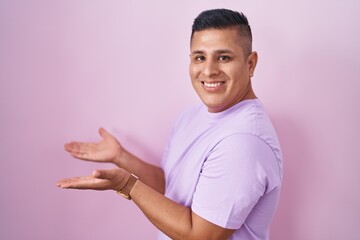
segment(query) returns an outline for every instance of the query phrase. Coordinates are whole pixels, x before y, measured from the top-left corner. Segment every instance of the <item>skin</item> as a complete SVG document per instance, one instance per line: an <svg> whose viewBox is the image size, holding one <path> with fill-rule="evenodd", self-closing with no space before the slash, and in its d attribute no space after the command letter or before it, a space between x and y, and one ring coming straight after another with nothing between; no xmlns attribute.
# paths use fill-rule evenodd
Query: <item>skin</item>
<svg viewBox="0 0 360 240"><path fill-rule="evenodd" d="M190 62L189 71L193 87L203 102L208 108L208 112L220 112L225 110L243 100L256 98L252 88L250 78L253 76L258 57L256 51L246 56L244 52L244 44L249 44L240 36L237 28L233 27L225 29L213 29L200 31L194 33L191 45Z"/></svg>
<svg viewBox="0 0 360 240"><path fill-rule="evenodd" d="M62 188L71 189L110 190L120 191L124 186L132 172L140 178L135 184L130 193L133 201L156 227L172 239L180 240L184 239L189 240L201 239L215 240L228 239L235 230L222 228L204 219L192 212L191 208L183 206L164 196L165 177L162 168L149 164L132 154L122 147L118 140L104 129L100 128L99 133L103 140L97 143L72 142L65 144L65 149L75 158L87 161L114 163L118 168L107 170L96 170L89 176L64 179L58 181L57 186ZM190 74L194 89L211 112L217 112L222 111L245 99L256 98L251 87L250 78L253 74L257 60L257 56L255 52L245 57L241 47L242 39L233 27L220 30L205 30L194 33L191 45L191 53ZM204 82L211 85L205 87Z"/></svg>
<svg viewBox="0 0 360 240"><path fill-rule="evenodd" d="M146 163L122 147L118 140L104 129L100 127L99 133L102 138L100 142L96 143L74 142L66 143L64 146L65 150L69 152L75 158L87 161L112 163L119 167L113 171L109 172L106 170L95 170L92 175L84 179L84 177L78 178L63 179L58 182L58 186L64 188L86 189L103 190L106 189L100 189L100 185L92 185L87 183L93 181L99 184L103 182L96 182L104 176L115 174L122 175L117 178L112 178L112 185L109 185L108 189L121 190L125 184L129 176L129 172L133 173L149 186L160 193L164 193L165 187L165 181L162 169L153 165ZM83 187L85 183L87 187Z"/></svg>

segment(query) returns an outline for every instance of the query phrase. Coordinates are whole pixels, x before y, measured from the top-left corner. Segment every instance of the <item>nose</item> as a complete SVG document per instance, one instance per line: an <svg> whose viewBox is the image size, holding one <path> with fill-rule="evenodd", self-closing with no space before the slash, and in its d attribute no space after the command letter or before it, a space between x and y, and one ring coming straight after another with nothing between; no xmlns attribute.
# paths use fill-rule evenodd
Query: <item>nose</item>
<svg viewBox="0 0 360 240"><path fill-rule="evenodd" d="M216 75L219 74L219 67L217 63L218 62L211 61L213 60L209 60L205 62L203 66L203 71L202 71L205 76L207 77L211 77Z"/></svg>

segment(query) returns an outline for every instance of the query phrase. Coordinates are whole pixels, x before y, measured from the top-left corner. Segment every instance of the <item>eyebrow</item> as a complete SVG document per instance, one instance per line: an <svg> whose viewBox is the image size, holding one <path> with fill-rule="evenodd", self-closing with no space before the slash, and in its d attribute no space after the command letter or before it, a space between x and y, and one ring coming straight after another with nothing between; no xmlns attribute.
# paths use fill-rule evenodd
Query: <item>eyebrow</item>
<svg viewBox="0 0 360 240"><path fill-rule="evenodd" d="M218 54L231 53L232 53L234 52L228 49L219 49L214 51L214 52ZM206 52L203 50L195 50L190 53L192 54L203 54Z"/></svg>

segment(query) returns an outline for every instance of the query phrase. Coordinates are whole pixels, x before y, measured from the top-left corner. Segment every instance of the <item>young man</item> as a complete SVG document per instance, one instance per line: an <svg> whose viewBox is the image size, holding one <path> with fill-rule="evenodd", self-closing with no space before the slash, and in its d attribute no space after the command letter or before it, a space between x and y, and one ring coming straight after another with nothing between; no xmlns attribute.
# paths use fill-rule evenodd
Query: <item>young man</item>
<svg viewBox="0 0 360 240"><path fill-rule="evenodd" d="M166 148L161 168L149 164L139 159L124 149L116 139L103 129L99 129L103 140L98 143L86 143L72 142L64 146L75 158L101 162L111 162L117 165L116 169L95 171L91 176L78 178L64 179L58 182L58 186L64 188L106 190L114 190L133 200L146 216L161 232L159 239L215 239L264 240L269 238L269 226L278 202L282 175L282 160L279 144L274 130L260 102L256 97L251 85L251 81L257 62L257 53L252 51L252 39L250 27L244 14L224 9L216 9L203 12L195 19L192 30L190 49L190 75L194 89L204 104L188 109L179 117L174 126Z"/></svg>

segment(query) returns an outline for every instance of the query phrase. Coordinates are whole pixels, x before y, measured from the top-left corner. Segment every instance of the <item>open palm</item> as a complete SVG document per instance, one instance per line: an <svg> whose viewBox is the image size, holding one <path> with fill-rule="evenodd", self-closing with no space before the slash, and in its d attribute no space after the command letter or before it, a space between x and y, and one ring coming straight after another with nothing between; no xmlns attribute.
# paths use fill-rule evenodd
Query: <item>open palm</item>
<svg viewBox="0 0 360 240"><path fill-rule="evenodd" d="M120 144L114 136L113 136L104 129L100 127L99 133L102 138L101 142L96 143L76 142L72 142L65 144L64 148L74 157L80 159L91 161L100 162L114 162L119 156L123 150L122 146Z"/></svg>
<svg viewBox="0 0 360 240"><path fill-rule="evenodd" d="M63 179L57 182L57 186L63 188L75 189L92 190L113 190L118 191L122 189L125 185L128 179L130 174L125 170L120 168L104 170L98 170L94 171L92 175L88 176L80 177L76 177Z"/></svg>

